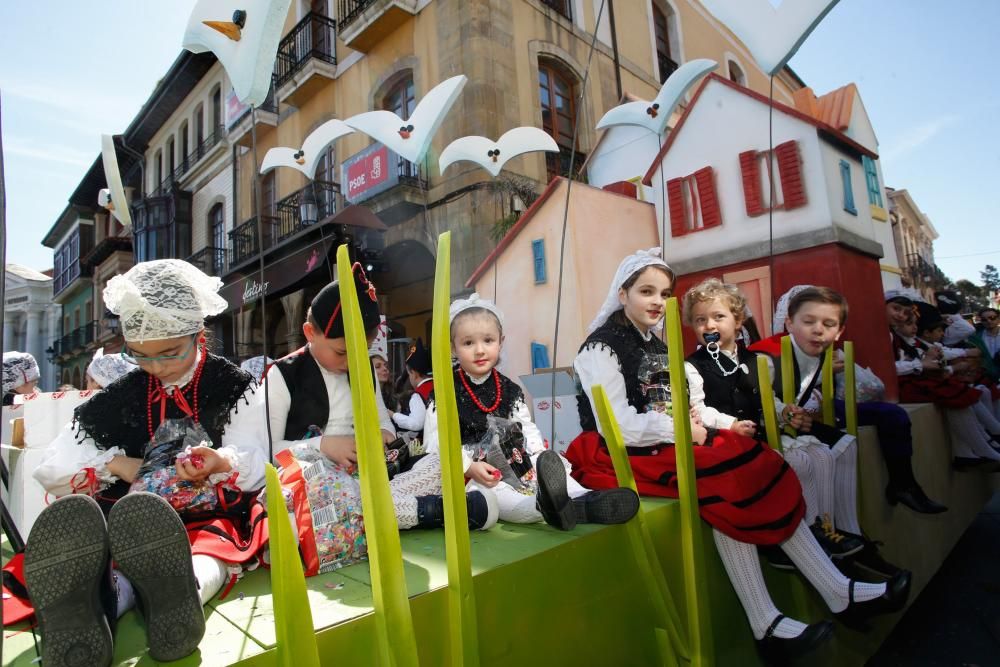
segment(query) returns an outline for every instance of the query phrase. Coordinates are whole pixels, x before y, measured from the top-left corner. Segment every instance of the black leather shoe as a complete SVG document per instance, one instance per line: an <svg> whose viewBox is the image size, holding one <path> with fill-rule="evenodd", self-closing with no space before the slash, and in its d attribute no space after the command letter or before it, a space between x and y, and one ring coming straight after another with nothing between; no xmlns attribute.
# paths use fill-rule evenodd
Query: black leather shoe
<svg viewBox="0 0 1000 667"><path fill-rule="evenodd" d="M837 530L830 521L827 514L822 517L818 517L810 529L817 541L831 560L837 560L858 553L863 550L866 542L858 536Z"/></svg>
<svg viewBox="0 0 1000 667"><path fill-rule="evenodd" d="M933 514L945 512L948 508L942 504L936 502L927 497L919 486L915 486L905 490L900 490L896 489L891 486L887 486L885 492L887 501L891 507L901 503L915 512L926 514Z"/></svg>
<svg viewBox="0 0 1000 667"><path fill-rule="evenodd" d="M537 493L536 506L548 524L561 530L568 531L575 528L577 521L577 514L568 495L566 481L566 470L559 455L554 451L546 450L536 458L535 465L537 480Z"/></svg>
<svg viewBox="0 0 1000 667"><path fill-rule="evenodd" d="M758 553L766 558L771 567L779 570L788 571L796 571L796 567L791 560L778 545L769 545L767 546L758 546Z"/></svg>
<svg viewBox="0 0 1000 667"><path fill-rule="evenodd" d="M469 530L487 530L496 524L499 512L495 494L489 490L484 491L474 490L466 493L468 522ZM424 528L438 528L444 526L444 515L443 498L440 494L417 497L417 527Z"/></svg>
<svg viewBox="0 0 1000 667"><path fill-rule="evenodd" d="M615 488L606 490L592 491L571 501L577 523L616 524L624 523L631 519L639 510L640 503L638 494L628 488Z"/></svg>
<svg viewBox="0 0 1000 667"><path fill-rule="evenodd" d="M907 601L911 586L911 573L906 570L901 570L886 583L886 591L877 598L858 603L854 599L854 587L857 582L852 579L849 584L849 604L846 609L835 614L836 618L846 626L852 629L865 632L870 629L869 618L876 615L898 612L904 607Z"/></svg>
<svg viewBox="0 0 1000 667"><path fill-rule="evenodd" d="M833 625L830 621L823 621L809 625L801 634L796 637L787 639L775 637L773 633L781 621L786 617L780 613L772 623L765 634L764 638L756 642L758 651L766 664L776 666L789 664L795 659L815 649L822 643L832 637Z"/></svg>
<svg viewBox="0 0 1000 667"><path fill-rule="evenodd" d="M853 557L852 563L855 567L871 573L884 580L890 580L905 570L900 568L882 558L878 548L881 544L880 542L865 539L865 548Z"/></svg>

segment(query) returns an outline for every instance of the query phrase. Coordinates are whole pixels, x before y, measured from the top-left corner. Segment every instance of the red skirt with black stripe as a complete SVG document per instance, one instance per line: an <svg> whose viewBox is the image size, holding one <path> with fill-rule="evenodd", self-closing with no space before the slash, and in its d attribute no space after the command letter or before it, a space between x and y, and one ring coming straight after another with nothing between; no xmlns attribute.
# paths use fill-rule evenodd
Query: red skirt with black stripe
<svg viewBox="0 0 1000 667"><path fill-rule="evenodd" d="M899 402L908 403L932 403L941 407L957 409L970 407L979 401L980 395L979 390L957 379L945 377L927 377L916 375L899 375Z"/></svg>
<svg viewBox="0 0 1000 667"><path fill-rule="evenodd" d="M763 545L779 544L789 538L799 525L806 511L800 484L793 471L779 454L761 442L727 431L719 431L709 444L693 447L700 517L721 532L741 542ZM564 455L573 465L572 476L586 488L604 489L618 487L611 457L600 435L595 431L585 431L574 440ZM678 498L678 491L674 445L666 444L657 447L643 448L642 454L630 452L629 457L639 493L643 495Z"/></svg>

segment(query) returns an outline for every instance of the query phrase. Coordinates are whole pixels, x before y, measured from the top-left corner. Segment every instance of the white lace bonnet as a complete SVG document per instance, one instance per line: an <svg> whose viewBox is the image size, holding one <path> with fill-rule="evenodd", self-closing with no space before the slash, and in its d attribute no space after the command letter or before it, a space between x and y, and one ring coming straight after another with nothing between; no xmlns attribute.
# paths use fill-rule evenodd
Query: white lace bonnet
<svg viewBox="0 0 1000 667"><path fill-rule="evenodd" d="M12 392L18 387L41 377L38 365L35 359L30 353L14 351L2 353L2 390L4 395Z"/></svg>
<svg viewBox="0 0 1000 667"><path fill-rule="evenodd" d="M607 297L596 316L587 329L587 334L591 333L604 324L611 315L622 308L618 295L619 289L634 273L650 266L661 266L672 272L670 268L662 258L660 246L645 250L640 250L622 260L610 285ZM657 327L662 326L662 321Z"/></svg>
<svg viewBox="0 0 1000 667"><path fill-rule="evenodd" d="M128 361L119 354L105 355L103 346L95 352L92 360L88 366L86 373L104 388L119 378L136 369L136 365Z"/></svg>
<svg viewBox="0 0 1000 667"><path fill-rule="evenodd" d="M486 310L493 314L499 322L501 331L503 330L504 324L504 318L502 313L498 307L491 301L487 299L482 299L478 293L473 293L466 299L460 299L455 301L450 305L449 312L449 324L452 324L457 316L463 311L475 308L481 308Z"/></svg>
<svg viewBox="0 0 1000 667"><path fill-rule="evenodd" d="M793 287L779 298L772 323L772 334L785 333L785 323L788 318L788 309L791 298L803 291L813 287L813 285L805 284L801 284Z"/></svg>
<svg viewBox="0 0 1000 667"><path fill-rule="evenodd" d="M223 312L228 304L218 293L223 283L219 278L209 276L187 262L175 258L139 263L122 276L116 276L109 281L103 292L106 307L120 317L122 334L127 342L138 342L175 338L196 333L203 328L205 318Z"/></svg>

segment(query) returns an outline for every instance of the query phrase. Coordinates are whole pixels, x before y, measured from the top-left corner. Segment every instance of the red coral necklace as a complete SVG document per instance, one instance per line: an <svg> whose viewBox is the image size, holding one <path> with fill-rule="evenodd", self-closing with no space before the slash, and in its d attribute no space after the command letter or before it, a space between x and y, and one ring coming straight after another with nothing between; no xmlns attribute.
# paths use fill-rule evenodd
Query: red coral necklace
<svg viewBox="0 0 1000 667"><path fill-rule="evenodd" d="M457 371L460 379L466 391L473 402L482 412L491 413L497 410L501 402L502 396L501 384L499 374L494 367L491 372L495 383L496 393L496 398L492 406L488 407L481 402L474 393L466 378L466 374L460 367Z"/></svg>
<svg viewBox="0 0 1000 667"><path fill-rule="evenodd" d="M150 438L154 437L153 414L153 403L160 402L160 424L166 417L166 411L168 398L172 400L184 413L193 418L196 423L200 421L198 405L199 388L200 380L207 356L205 350L201 349L201 357L190 382L183 388L177 388L171 393L166 392L160 380L150 373L147 385L147 425ZM193 407L184 396L188 392L192 393Z"/></svg>

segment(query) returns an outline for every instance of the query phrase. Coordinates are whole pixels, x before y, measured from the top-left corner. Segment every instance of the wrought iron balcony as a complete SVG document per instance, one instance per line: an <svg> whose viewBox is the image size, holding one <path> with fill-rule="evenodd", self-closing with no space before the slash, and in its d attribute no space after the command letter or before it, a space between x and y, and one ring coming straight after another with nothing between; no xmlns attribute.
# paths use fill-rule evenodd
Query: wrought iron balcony
<svg viewBox="0 0 1000 667"><path fill-rule="evenodd" d="M417 13L417 0L337 0L337 26L340 38L349 48L366 53L378 43Z"/></svg>
<svg viewBox="0 0 1000 667"><path fill-rule="evenodd" d="M84 352L90 344L96 340L98 331L98 321L92 320L60 338L53 343L53 351L55 357L63 357Z"/></svg>
<svg viewBox="0 0 1000 667"><path fill-rule="evenodd" d="M909 253L906 258L906 271L913 284L917 286L931 283L935 277L935 267L924 259L919 253Z"/></svg>
<svg viewBox="0 0 1000 667"><path fill-rule="evenodd" d="M206 247L187 258L187 261L197 267L205 273L209 275L222 276L225 272L227 265L227 249L214 247Z"/></svg>
<svg viewBox="0 0 1000 667"><path fill-rule="evenodd" d="M161 181L151 194L152 196L163 195L169 192L174 183L179 181L187 173L214 147L222 141L225 135L224 127L220 125L215 129L187 155L182 158L179 165Z"/></svg>
<svg viewBox="0 0 1000 667"><path fill-rule="evenodd" d="M541 0L541 4L542 4L554 10L558 13L571 21L572 21L572 4L570 0Z"/></svg>
<svg viewBox="0 0 1000 667"><path fill-rule="evenodd" d="M679 64L666 55L661 52L657 51L657 57L661 84L666 81L671 74L679 68Z"/></svg>
<svg viewBox="0 0 1000 667"><path fill-rule="evenodd" d="M283 38L279 44L275 69L276 86L280 87L298 72L303 69L310 59L315 59L335 66L337 62L335 41L336 33L336 22L331 18L311 11Z"/></svg>
<svg viewBox="0 0 1000 667"><path fill-rule="evenodd" d="M258 242L257 224L257 217L255 216L235 227L229 234L231 253L231 266L235 267L256 256L259 252L260 246ZM272 215L264 215L263 220L263 228L264 244L266 248L272 246L273 229L276 225L278 219Z"/></svg>

